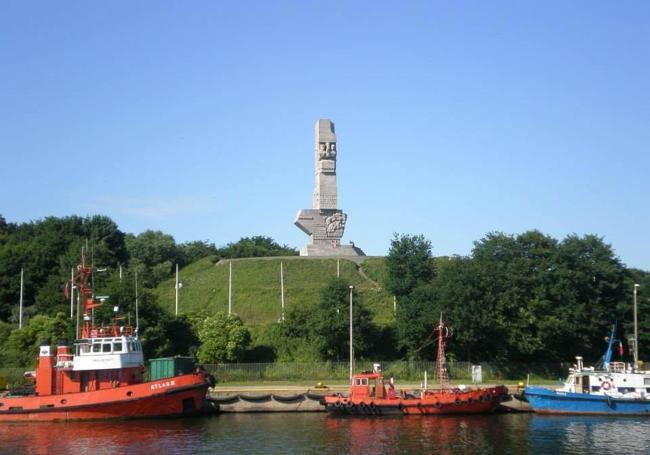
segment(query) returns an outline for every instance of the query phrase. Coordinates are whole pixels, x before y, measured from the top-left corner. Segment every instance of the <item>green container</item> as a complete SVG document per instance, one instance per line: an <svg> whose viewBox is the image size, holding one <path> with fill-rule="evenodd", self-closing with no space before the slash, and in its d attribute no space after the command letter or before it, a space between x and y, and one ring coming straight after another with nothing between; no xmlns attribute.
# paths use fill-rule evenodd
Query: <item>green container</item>
<svg viewBox="0 0 650 455"><path fill-rule="evenodd" d="M152 381L176 376L193 372L195 368L194 358L189 357L172 357L166 358L150 359L149 364L150 379Z"/></svg>

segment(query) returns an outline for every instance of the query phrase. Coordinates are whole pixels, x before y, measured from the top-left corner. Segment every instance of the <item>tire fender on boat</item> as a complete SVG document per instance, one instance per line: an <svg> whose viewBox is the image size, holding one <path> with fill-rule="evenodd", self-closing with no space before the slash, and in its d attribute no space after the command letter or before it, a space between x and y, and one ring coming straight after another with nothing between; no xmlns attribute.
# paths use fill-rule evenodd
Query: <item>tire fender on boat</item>
<svg viewBox="0 0 650 455"><path fill-rule="evenodd" d="M442 407L441 403L439 402L435 402L433 406L434 408L439 409Z"/></svg>
<svg viewBox="0 0 650 455"><path fill-rule="evenodd" d="M606 381L603 381L601 385L601 387L602 389L607 391L611 389L611 385L610 382Z"/></svg>
<svg viewBox="0 0 650 455"><path fill-rule="evenodd" d="M454 402L456 406L461 406L463 404L463 400L462 402L459 398L456 398L455 402Z"/></svg>

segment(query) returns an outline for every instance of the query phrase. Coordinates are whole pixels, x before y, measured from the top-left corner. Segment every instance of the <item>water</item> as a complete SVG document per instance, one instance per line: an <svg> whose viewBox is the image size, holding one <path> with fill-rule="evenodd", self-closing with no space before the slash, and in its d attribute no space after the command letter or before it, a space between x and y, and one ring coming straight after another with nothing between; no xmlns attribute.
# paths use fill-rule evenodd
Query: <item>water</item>
<svg viewBox="0 0 650 455"><path fill-rule="evenodd" d="M228 414L206 418L100 422L48 423L0 423L0 453L5 454L125 454L294 454L499 454L650 454L650 418L542 416L527 414L511 414L476 416L415 416L388 418L349 417L345 418L328 416L323 413L270 413L266 414Z"/></svg>

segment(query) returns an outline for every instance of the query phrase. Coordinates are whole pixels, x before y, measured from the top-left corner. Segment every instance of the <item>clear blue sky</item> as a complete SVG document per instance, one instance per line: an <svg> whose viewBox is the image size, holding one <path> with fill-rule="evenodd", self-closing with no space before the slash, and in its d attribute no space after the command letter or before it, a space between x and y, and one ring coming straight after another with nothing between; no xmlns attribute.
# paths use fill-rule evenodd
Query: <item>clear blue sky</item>
<svg viewBox="0 0 650 455"><path fill-rule="evenodd" d="M314 175L313 124L320 117L335 121L339 142L339 207L350 215L343 243L351 239L370 255L385 255L393 232L424 234L432 241L435 255L470 253L474 241L491 231L516 233L535 228L560 239L569 233L602 235L626 265L650 270L650 157L650 2L524 2L368 1L157 1L141 1L3 1L0 22L0 212L8 221L19 222L50 216L105 214L114 219L123 231L138 233L150 228L172 234L177 241L208 240L221 245L244 236L261 234L300 248L308 239L292 222L298 210L310 207Z"/></svg>

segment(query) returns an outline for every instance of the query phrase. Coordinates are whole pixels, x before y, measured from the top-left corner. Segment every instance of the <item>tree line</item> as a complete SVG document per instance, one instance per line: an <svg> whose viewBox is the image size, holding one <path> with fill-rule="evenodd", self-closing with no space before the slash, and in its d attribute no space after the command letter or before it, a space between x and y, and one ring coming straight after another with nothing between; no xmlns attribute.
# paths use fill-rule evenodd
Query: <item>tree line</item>
<svg viewBox="0 0 650 455"><path fill-rule="evenodd" d="M95 312L95 320L102 323L111 319L113 306L117 306L135 326L135 278L137 273L139 288L139 320L144 353L148 357L195 353L199 348L198 329L199 321L190 317L172 317L159 306L151 289L173 274L175 263L182 267L204 257L211 257L215 262L222 258L297 255L297 250L277 243L272 239L264 236L246 237L219 248L206 241L177 243L172 236L159 231L148 230L137 235L122 232L112 220L105 216L77 217L51 217L27 223L9 223L0 214L0 366L27 366L33 363L33 357L40 342L47 339L54 343L60 338L74 339L76 322L70 319L70 301L64 297L64 289L70 278L71 271L79 264L82 248L86 249L86 261L101 270L94 275L96 294L110 296L109 301ZM21 269L24 270L24 289L23 330L17 330Z"/></svg>
<svg viewBox="0 0 650 455"><path fill-rule="evenodd" d="M596 235L570 235L560 241L535 230L516 235L491 233L475 243L470 255L432 258L430 241L420 235L394 235L387 259L387 288L397 297L396 334L398 346L404 356L411 358L434 359L435 348L431 335L436 322L442 316L454 329L455 334L449 345L450 355L459 359L473 361L511 361L526 362L571 361L575 355L583 355L586 359L597 360L605 348L604 338L608 336L613 323L618 323L618 334L624 341L632 334L633 284L640 284L638 298L641 347L650 345L650 272L625 267L609 245Z"/></svg>
<svg viewBox="0 0 650 455"><path fill-rule="evenodd" d="M397 299L395 322L379 326L373 320L373 309L367 306L362 295L343 280L334 279L323 288L317 304L295 306L287 311L285 319L251 330L236 315L198 313L174 317L160 307L151 289L173 274L174 264L183 266L209 256L215 261L225 258L298 255L296 250L264 236L247 237L219 248L205 241L176 243L173 237L158 231L147 231L137 235L123 233L111 219L103 216L50 218L28 223L7 223L0 215L0 366L27 366L32 363L38 345L43 339L74 338L75 322L69 318L69 302L63 297L63 287L79 260L81 248L88 248L87 258L104 271L96 274L95 288L99 294L110 295L109 303L96 311L95 319L109 321L114 305L134 324L135 274L139 283L139 313L140 333L146 357L193 354L202 363L249 361L347 361L350 291L354 309L354 348L357 359L435 359L434 326L441 315L455 332L448 346L449 357L459 360L501 362L541 362L570 361L576 354L595 361L601 354L612 323L618 322L618 336L626 342L632 328L632 290L635 283L641 284L638 296L641 355L650 342L650 272L625 267L602 237L569 235L561 241L534 230L515 235L492 233L477 241L468 256L433 257L431 242L422 235L394 235L386 258L385 286ZM16 330L20 269L25 268L25 328Z"/></svg>

